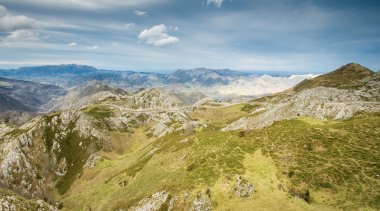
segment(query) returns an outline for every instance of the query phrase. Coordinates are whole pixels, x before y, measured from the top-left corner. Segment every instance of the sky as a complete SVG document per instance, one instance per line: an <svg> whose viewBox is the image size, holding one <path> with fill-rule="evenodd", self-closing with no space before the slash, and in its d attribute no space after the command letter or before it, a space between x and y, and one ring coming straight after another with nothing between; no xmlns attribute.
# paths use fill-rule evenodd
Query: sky
<svg viewBox="0 0 380 211"><path fill-rule="evenodd" d="M244 71L281 71L328 72L350 62L359 63L375 71L380 70L380 1L371 0L217 0L0 0L0 68L16 68L22 66L31 66L51 64L68 64L72 63L90 65L103 69L149 71L159 71L202 67L211 68L227 68Z"/></svg>

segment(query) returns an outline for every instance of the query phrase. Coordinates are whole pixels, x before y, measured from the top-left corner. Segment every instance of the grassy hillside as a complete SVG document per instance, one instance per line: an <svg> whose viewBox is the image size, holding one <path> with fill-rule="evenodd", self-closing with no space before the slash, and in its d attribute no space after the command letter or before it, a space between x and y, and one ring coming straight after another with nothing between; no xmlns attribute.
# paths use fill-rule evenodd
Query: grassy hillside
<svg viewBox="0 0 380 211"><path fill-rule="evenodd" d="M193 112L190 115L191 118L195 120L201 121L212 127L219 129L224 127L231 123L248 114L253 110L258 107L257 105L245 104L237 104L232 106L224 107L201 107L195 108Z"/></svg>
<svg viewBox="0 0 380 211"><path fill-rule="evenodd" d="M309 80L305 80L294 87L293 90L297 92L319 86L330 87L341 87L349 85L354 83L360 80L374 75L375 73L368 69L358 64L352 63L345 65L338 69L329 73L325 74Z"/></svg>
<svg viewBox="0 0 380 211"><path fill-rule="evenodd" d="M193 118L208 120L210 125L214 126L200 132L190 134L177 131L157 140L149 136L149 131L139 128L132 133L114 132L110 136L115 150L111 152L100 152L102 159L97 162L95 168L86 168L65 194L56 196L63 204L64 210L79 210L83 209L108 210L131 207L141 200L159 191L167 190L174 199L174 208L179 210L188 209L198 194L207 192L211 197L212 209L250 210L255 209L315 210L334 209L380 209L380 166L378 162L380 155L380 113L362 114L345 121L324 121L303 117L297 119L278 122L269 127L247 133L235 132L221 132L217 129L242 115L246 115L251 108L243 105L211 109L195 110L192 115ZM255 191L249 198L238 198L234 192L234 186L239 175L244 177L254 185Z"/></svg>

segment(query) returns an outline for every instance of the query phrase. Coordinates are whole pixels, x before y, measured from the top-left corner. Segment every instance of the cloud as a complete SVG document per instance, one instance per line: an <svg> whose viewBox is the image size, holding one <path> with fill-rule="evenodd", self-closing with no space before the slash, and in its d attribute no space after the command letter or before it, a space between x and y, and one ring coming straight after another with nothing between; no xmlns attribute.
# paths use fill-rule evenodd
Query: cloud
<svg viewBox="0 0 380 211"><path fill-rule="evenodd" d="M0 17L2 17L6 15L7 11L7 10L4 6L0 5Z"/></svg>
<svg viewBox="0 0 380 211"><path fill-rule="evenodd" d="M310 74L303 75L294 75L287 77L276 77L268 75L256 76L248 77L233 81L229 85L217 86L206 89L209 95L228 96L232 95L245 96L257 96L262 95L271 94L283 91L292 87L299 83L305 79L310 79L315 77L318 75Z"/></svg>
<svg viewBox="0 0 380 211"><path fill-rule="evenodd" d="M149 29L145 29L139 34L138 39L146 43L147 44L157 46L161 46L178 43L179 42L179 38L167 34L167 27L163 24L159 25L156 25Z"/></svg>
<svg viewBox="0 0 380 211"><path fill-rule="evenodd" d="M73 47L77 46L77 43L76 42L72 42L68 44L69 47Z"/></svg>
<svg viewBox="0 0 380 211"><path fill-rule="evenodd" d="M92 45L94 46L87 46L86 49L91 50L95 50L99 48L97 45Z"/></svg>
<svg viewBox="0 0 380 211"><path fill-rule="evenodd" d="M41 38L40 33L37 32L32 30L24 29L20 29L9 33L9 35L2 39L0 39L0 46L11 48L15 48L19 47L28 48L32 43L32 45L37 43L41 45L40 38Z"/></svg>
<svg viewBox="0 0 380 211"><path fill-rule="evenodd" d="M166 2L166 0L123 0L125 1L117 0L3 0L8 1L14 4L25 5L31 5L35 7L46 8L51 8L74 9L98 10L106 9L111 9L116 8L125 7L133 8L162 3Z"/></svg>
<svg viewBox="0 0 380 211"><path fill-rule="evenodd" d="M212 4L216 5L215 6L220 8L222 5L224 1L225 0L207 0L207 5Z"/></svg>
<svg viewBox="0 0 380 211"><path fill-rule="evenodd" d="M21 29L23 30L17 30L12 32L5 38L3 40L4 43L17 43L21 42L38 41L39 39L39 33L31 30L27 30Z"/></svg>
<svg viewBox="0 0 380 211"><path fill-rule="evenodd" d="M36 25L36 21L24 15L14 15L10 14L6 8L4 6L0 5L0 32L7 32L16 30L21 29L25 29L34 28Z"/></svg>
<svg viewBox="0 0 380 211"><path fill-rule="evenodd" d="M147 15L147 11L134 10L136 11L132 12L136 15L141 16L146 16Z"/></svg>

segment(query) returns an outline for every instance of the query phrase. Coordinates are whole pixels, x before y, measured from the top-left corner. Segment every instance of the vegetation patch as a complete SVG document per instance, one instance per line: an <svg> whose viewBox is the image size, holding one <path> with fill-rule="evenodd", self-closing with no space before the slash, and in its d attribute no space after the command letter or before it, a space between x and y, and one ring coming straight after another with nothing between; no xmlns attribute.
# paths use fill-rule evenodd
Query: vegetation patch
<svg viewBox="0 0 380 211"><path fill-rule="evenodd" d="M48 116L45 120L49 126L46 126L43 132L43 139L46 147L50 153L54 153L56 156L58 161L65 159L67 170L66 174L58 179L56 186L57 189L60 194L64 194L70 187L73 182L75 181L82 171L83 167L87 160L91 151L93 151L100 146L96 146L94 141L89 137L83 137L79 135L78 131L74 130L76 122L74 121L70 122L64 135L62 136L56 134L62 134L59 132L62 132L57 125L51 124L52 116ZM52 147L54 142L59 142L59 148L52 152Z"/></svg>
<svg viewBox="0 0 380 211"><path fill-rule="evenodd" d="M264 152L269 154L275 161L280 170L287 175L291 183L291 189L293 193L298 195L308 201L313 201L313 191L322 191L327 189L336 193L341 192L346 192L346 200L355 201L357 207L350 207L353 208L369 206L378 209L380 205L375 196L380 194L380 184L376 180L376 176L380 170L380 166L377 161L380 156L380 149L377 147L380 143L380 137L377 130L380 126L380 114L377 113L361 115L346 121L338 122L334 124L311 124L307 123L303 120L289 120L276 123L270 127L261 130L255 131L248 135L247 139L259 141ZM337 203L341 207L347 206L343 202ZM322 146L324 150L318 150Z"/></svg>
<svg viewBox="0 0 380 211"><path fill-rule="evenodd" d="M251 112L256 109L261 107L261 105L255 104L245 104L241 109L242 111L250 113Z"/></svg>
<svg viewBox="0 0 380 211"><path fill-rule="evenodd" d="M114 116L113 111L108 108L104 106L98 105L96 106L91 106L87 107L84 109L82 111L89 115L94 117L97 118L108 118Z"/></svg>
<svg viewBox="0 0 380 211"><path fill-rule="evenodd" d="M208 125L209 125L218 129L222 128L235 121L247 114L245 111L241 111L244 106L243 104L236 104L238 105L234 105L226 107L220 107L203 109L201 108L195 109L190 115L191 119L196 119L204 122Z"/></svg>
<svg viewBox="0 0 380 211"><path fill-rule="evenodd" d="M11 131L10 131L3 136L5 136L10 135L14 137L16 137L22 134L28 130L26 130L17 128L15 129Z"/></svg>

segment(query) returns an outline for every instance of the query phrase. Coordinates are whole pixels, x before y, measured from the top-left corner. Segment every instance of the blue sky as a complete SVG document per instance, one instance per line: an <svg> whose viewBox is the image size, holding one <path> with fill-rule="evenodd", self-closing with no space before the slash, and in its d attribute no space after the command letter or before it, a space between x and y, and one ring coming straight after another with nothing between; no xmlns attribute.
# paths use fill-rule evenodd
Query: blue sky
<svg viewBox="0 0 380 211"><path fill-rule="evenodd" d="M206 67L211 68L226 68L249 71L260 70L284 71L321 72L332 70L346 63L356 62L375 70L380 70L380 1L350 0L182 0L0 0L0 68L9 68L49 64L74 63L92 65L99 68L123 70L152 71L172 70L182 68Z"/></svg>

